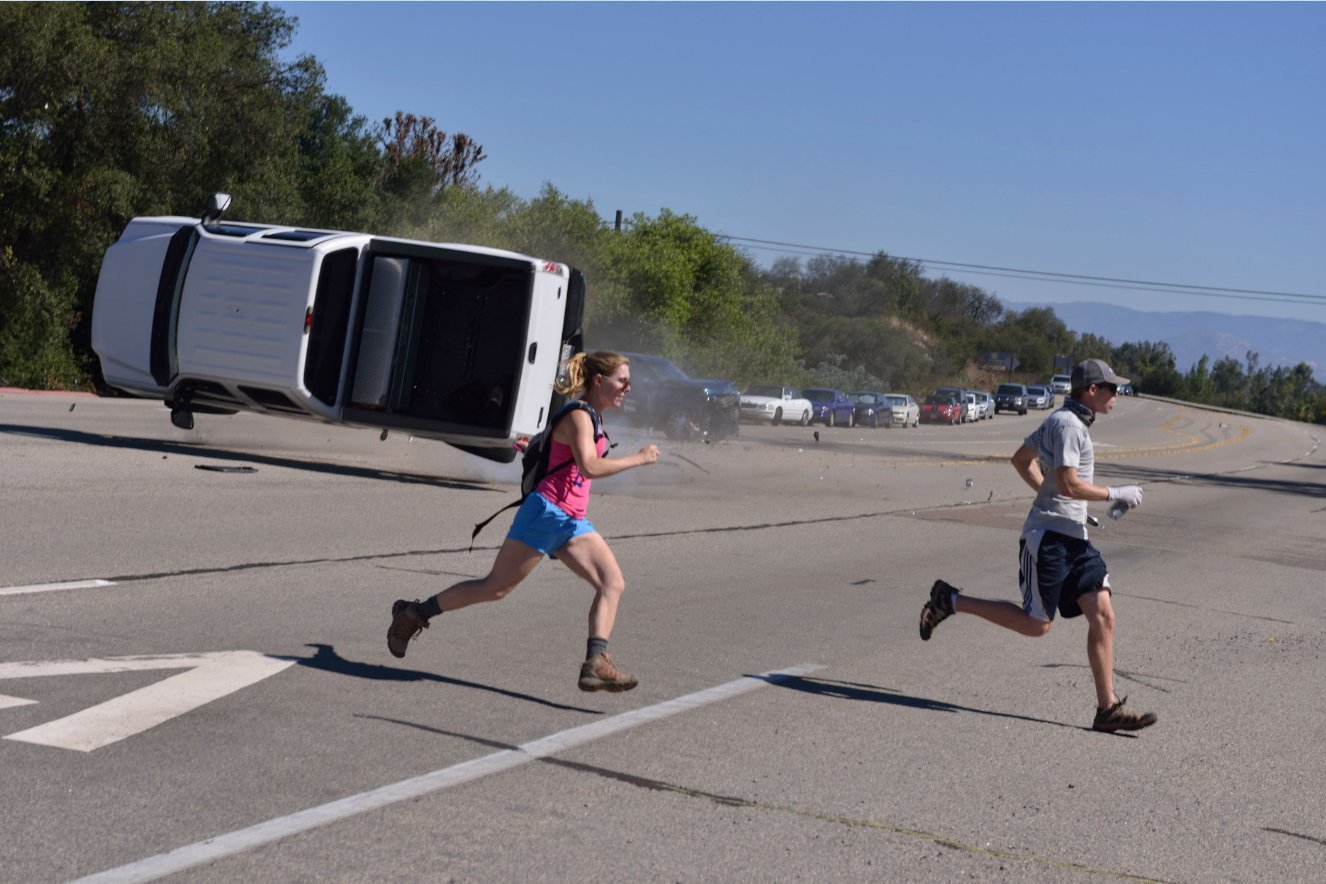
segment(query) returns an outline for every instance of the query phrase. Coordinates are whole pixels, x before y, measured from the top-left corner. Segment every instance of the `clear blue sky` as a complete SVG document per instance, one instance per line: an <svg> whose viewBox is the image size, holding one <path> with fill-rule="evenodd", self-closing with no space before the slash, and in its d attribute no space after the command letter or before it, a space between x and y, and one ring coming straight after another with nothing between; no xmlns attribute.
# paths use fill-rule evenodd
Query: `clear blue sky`
<svg viewBox="0 0 1326 884"><path fill-rule="evenodd" d="M433 117L442 129L474 136L490 156L477 167L482 183L534 198L546 181L571 198L590 199L603 217L669 209L730 236L952 263L1166 283L1314 295L1314 302L1294 304L1024 279L927 263L926 272L976 284L1008 301L1097 300L1144 310L1191 310L1326 320L1326 3L920 3L306 3L277 4L300 22L287 56L313 54L326 69L328 89L372 121L402 110ZM788 253L738 242L761 265Z"/></svg>

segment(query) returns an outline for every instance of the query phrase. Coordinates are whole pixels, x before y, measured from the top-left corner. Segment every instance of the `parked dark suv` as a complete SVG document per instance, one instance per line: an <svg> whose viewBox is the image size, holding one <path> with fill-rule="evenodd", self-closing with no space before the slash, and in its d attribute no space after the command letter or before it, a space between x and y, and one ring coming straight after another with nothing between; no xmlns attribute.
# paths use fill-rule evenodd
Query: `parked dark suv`
<svg viewBox="0 0 1326 884"><path fill-rule="evenodd" d="M622 412L623 422L632 426L653 428L675 439L736 437L739 433L740 393L733 381L723 379L699 379L690 377L671 361L659 356L635 353L623 353L630 361L632 386L624 401Z"/></svg>
<svg viewBox="0 0 1326 884"><path fill-rule="evenodd" d="M1011 383L1004 383L999 385L995 392L995 410L996 414L1002 411L1014 411L1021 415L1025 415L1028 409L1029 399L1028 391L1026 385Z"/></svg>

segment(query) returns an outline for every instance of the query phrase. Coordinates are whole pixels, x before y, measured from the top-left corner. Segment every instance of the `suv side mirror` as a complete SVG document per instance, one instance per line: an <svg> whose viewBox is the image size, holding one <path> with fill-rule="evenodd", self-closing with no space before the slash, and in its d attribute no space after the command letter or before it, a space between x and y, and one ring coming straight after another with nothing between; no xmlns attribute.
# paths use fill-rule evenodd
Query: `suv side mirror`
<svg viewBox="0 0 1326 884"><path fill-rule="evenodd" d="M213 227L219 222L221 215L230 207L232 199L230 195L222 192L216 192L209 196L201 222L204 227Z"/></svg>

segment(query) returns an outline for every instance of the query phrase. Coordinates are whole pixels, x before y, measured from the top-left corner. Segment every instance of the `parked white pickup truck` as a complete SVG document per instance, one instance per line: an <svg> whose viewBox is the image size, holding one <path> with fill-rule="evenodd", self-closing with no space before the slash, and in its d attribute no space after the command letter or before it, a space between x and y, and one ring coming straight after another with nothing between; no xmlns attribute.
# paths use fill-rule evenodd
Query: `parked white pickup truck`
<svg viewBox="0 0 1326 884"><path fill-rule="evenodd" d="M486 458L508 463L516 457L516 440L538 434L559 402L552 385L570 357L583 347L584 276L566 264L479 246L432 243L354 233L221 221L229 197L214 194L202 220L174 216L134 218L104 256L93 306L92 341L106 384L132 394L164 400L177 427L192 429L194 413L231 414L241 410L400 431L441 441Z"/></svg>

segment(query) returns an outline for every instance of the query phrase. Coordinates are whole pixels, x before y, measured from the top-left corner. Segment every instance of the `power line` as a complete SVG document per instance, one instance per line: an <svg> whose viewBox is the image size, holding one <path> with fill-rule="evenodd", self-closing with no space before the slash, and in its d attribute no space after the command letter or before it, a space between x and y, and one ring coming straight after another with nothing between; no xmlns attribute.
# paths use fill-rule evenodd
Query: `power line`
<svg viewBox="0 0 1326 884"><path fill-rule="evenodd" d="M1317 305L1321 302L1314 300L1296 300L1294 297L1317 298L1311 295L1290 297L1265 296L1252 294L1236 294L1211 291L1197 291L1187 292L1170 288L1154 288L1142 285L1089 281L1085 279L1066 279L1064 280L1053 280L1075 285L1090 286L1112 289L1158 292L1169 294L1189 294L1194 296L1265 302ZM951 273L1046 281L1044 277L1025 276L1020 274L975 270L950 270Z"/></svg>
<svg viewBox="0 0 1326 884"><path fill-rule="evenodd" d="M889 255L893 259L971 274L1112 288L1246 300L1318 305L1326 304L1326 295L1161 282L1155 281L1034 270ZM735 242L756 244L762 250L809 256L838 254L871 257L880 253L846 249L839 249L722 234L715 234L720 238Z"/></svg>

